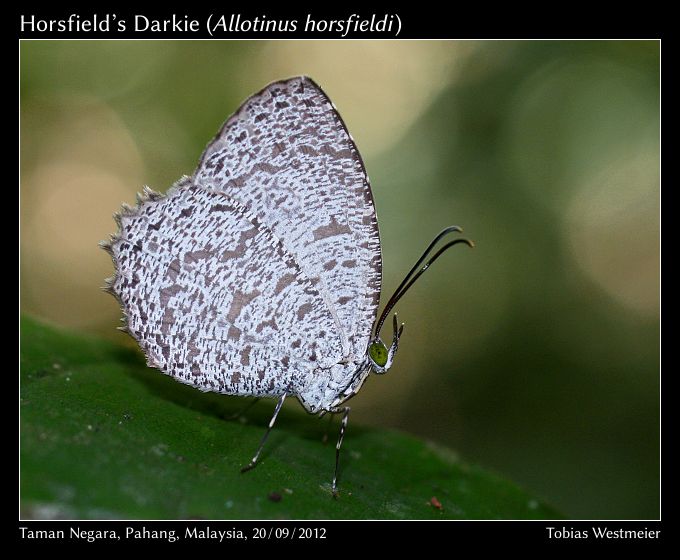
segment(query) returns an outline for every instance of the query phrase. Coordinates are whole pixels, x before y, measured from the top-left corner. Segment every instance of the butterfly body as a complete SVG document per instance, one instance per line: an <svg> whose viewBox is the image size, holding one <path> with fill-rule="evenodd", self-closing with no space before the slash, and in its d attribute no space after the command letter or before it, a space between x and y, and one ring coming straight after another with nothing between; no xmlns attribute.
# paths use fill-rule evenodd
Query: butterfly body
<svg viewBox="0 0 680 560"><path fill-rule="evenodd" d="M225 124L205 151L194 176L181 179L165 195L153 194L119 215L120 230L109 243L117 271L109 286L122 304L128 331L140 344L150 366L198 389L236 395L277 397L284 393L298 396L308 412L330 410L361 371L362 376L368 373L365 357L379 300L381 263L378 230L368 181L359 153L329 99L309 78L302 77L272 84L248 100Z"/></svg>

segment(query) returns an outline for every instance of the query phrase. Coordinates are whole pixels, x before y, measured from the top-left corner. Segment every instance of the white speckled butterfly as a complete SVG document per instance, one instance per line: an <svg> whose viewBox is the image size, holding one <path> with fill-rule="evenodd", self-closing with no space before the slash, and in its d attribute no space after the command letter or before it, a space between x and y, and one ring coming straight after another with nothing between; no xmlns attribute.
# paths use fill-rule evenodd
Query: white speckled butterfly
<svg viewBox="0 0 680 560"><path fill-rule="evenodd" d="M380 339L380 330L393 307L423 272L449 247L469 240L451 240L430 257L439 240L460 228L451 225L437 236L405 278L376 320L381 284L381 247L371 190L362 159L338 112L323 91L308 76L272 83L248 99L224 125L206 149L193 176L181 178L164 196L145 188L135 208L125 206L116 217L120 231L101 245L112 255L116 270L105 288L118 298L124 312L125 329L142 347L149 365L197 389L234 395L279 398L272 419L256 453L244 471L253 468L286 397L295 396L310 414L343 413L332 488L336 494L339 455L350 408L343 404L358 391L370 372L384 374L391 367L403 328L394 315L394 333L389 349Z"/></svg>

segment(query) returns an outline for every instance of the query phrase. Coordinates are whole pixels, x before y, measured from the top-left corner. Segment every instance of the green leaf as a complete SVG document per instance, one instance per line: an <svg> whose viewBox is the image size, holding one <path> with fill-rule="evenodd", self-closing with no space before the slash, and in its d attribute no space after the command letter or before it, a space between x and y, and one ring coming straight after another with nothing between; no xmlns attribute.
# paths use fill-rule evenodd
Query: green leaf
<svg viewBox="0 0 680 560"><path fill-rule="evenodd" d="M334 462L337 419L331 429L329 444L321 442L329 423L285 406L263 453L261 464L246 474L239 473L255 451L271 414L274 402L262 400L243 416L230 420L248 401L239 398L199 392L146 367L139 351L94 338L64 332L25 317L21 324L21 490L22 516L30 518L164 518L327 519L341 518L420 519L491 519L560 518L559 514L513 484L482 469L459 461L454 452L402 433L350 424L341 458L340 497L332 499L329 485ZM433 496L441 503L441 510L431 504Z"/></svg>

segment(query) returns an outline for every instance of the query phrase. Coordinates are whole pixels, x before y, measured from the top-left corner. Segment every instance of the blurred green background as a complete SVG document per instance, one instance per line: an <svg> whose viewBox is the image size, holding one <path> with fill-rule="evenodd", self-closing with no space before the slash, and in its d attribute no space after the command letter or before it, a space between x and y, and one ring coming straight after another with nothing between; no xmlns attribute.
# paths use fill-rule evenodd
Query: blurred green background
<svg viewBox="0 0 680 560"><path fill-rule="evenodd" d="M403 429L456 448L464 457L512 478L573 518L656 518L659 514L659 43L655 41L242 41L21 41L21 309L65 326L133 343L118 331L119 307L98 288L112 271L110 259L96 244L116 229L111 214L146 184L162 192L183 174L191 174L206 143L243 99L273 80L306 73L322 85L341 112L367 163L379 217L384 256L383 303L433 235L446 225L459 223L477 244L477 250L455 249L433 267L397 308L406 325L396 365L386 377L371 379L352 402L354 421Z"/></svg>

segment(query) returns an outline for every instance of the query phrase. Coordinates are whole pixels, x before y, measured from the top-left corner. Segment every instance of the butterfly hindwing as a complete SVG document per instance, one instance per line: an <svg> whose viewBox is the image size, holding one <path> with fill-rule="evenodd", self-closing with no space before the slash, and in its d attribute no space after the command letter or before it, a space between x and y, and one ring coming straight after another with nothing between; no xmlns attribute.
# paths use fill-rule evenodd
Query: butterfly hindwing
<svg viewBox="0 0 680 560"><path fill-rule="evenodd" d="M267 227L241 205L224 194L197 188L187 179L169 191L166 197L145 202L120 218L121 228L111 247L117 271L111 287L124 308L128 330L144 350L149 363L181 381L205 390L242 395L278 395L302 390L311 370L336 364L342 355L341 343L334 331L334 320L313 284Z"/></svg>

